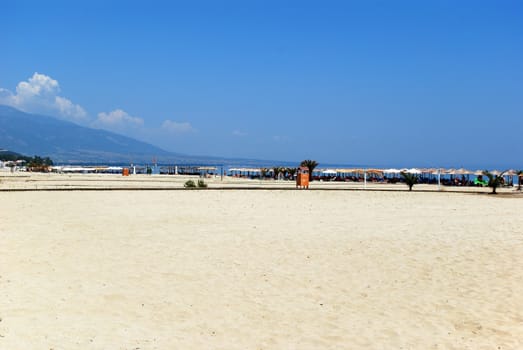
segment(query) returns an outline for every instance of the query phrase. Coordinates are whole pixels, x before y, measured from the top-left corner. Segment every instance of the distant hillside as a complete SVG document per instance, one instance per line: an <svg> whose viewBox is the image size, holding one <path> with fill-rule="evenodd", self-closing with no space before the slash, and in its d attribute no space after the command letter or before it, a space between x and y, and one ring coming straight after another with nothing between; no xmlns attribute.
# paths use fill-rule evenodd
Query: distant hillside
<svg viewBox="0 0 523 350"><path fill-rule="evenodd" d="M0 149L0 160L15 160L25 156L19 153L3 149Z"/></svg>
<svg viewBox="0 0 523 350"><path fill-rule="evenodd" d="M79 126L79 125L47 116L26 113L8 106L0 105L0 149L19 153L28 156L50 157L55 164L66 163L76 163L106 164L113 163L126 164L130 162L139 163L150 163L154 157L161 164L218 164L250 166L254 167L293 164L288 162L250 159L230 159L218 157L197 156L185 155L166 151L153 145L107 131Z"/></svg>
<svg viewBox="0 0 523 350"><path fill-rule="evenodd" d="M28 155L50 156L54 161L59 163L92 162L98 163L103 162L151 162L153 157L157 157L159 161L173 161L187 157L168 152L150 144L127 137L106 131L84 127L51 117L26 113L7 106L0 105L0 149L5 149Z"/></svg>

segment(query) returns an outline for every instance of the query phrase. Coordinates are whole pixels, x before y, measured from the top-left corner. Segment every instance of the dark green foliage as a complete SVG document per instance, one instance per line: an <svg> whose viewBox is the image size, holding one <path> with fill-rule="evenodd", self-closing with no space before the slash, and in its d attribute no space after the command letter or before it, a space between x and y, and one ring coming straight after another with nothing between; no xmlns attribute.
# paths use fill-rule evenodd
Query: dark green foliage
<svg viewBox="0 0 523 350"><path fill-rule="evenodd" d="M33 157L26 156L14 152L6 151L0 151L0 161L14 161L21 160L25 161L27 166L29 167L52 166L54 162L48 157L41 157L36 155Z"/></svg>
<svg viewBox="0 0 523 350"><path fill-rule="evenodd" d="M207 184L203 181L205 180L199 180L195 183L193 180L189 180L184 183L184 187L187 188L207 188Z"/></svg>
<svg viewBox="0 0 523 350"><path fill-rule="evenodd" d="M286 171L287 173L290 177L292 179L294 178L297 172L297 168L287 168Z"/></svg>
<svg viewBox="0 0 523 350"><path fill-rule="evenodd" d="M29 160L27 160L27 166L30 167L34 167L51 166L53 165L53 161L48 157L42 158L40 156L36 156L36 155L32 158L29 157Z"/></svg>
<svg viewBox="0 0 523 350"><path fill-rule="evenodd" d="M500 175L496 175L492 173L487 170L484 170L482 174L488 177L488 186L492 188L492 194L497 194L496 189L504 183L503 174L507 171L503 171Z"/></svg>
<svg viewBox="0 0 523 350"><path fill-rule="evenodd" d="M283 172L284 172L284 168L276 166L272 168L273 176L274 179L278 179L278 175Z"/></svg>
<svg viewBox="0 0 523 350"><path fill-rule="evenodd" d="M309 180L312 181L312 175L313 171L319 164L314 160L303 160L300 164L300 166L305 167L307 167L309 171Z"/></svg>
<svg viewBox="0 0 523 350"><path fill-rule="evenodd" d="M412 191L413 186L418 183L419 176L416 174L409 173L405 172L402 172L400 173L405 183L409 188L409 191Z"/></svg>
<svg viewBox="0 0 523 350"><path fill-rule="evenodd" d="M187 188L196 188L196 185L194 181L193 180L189 180L185 182L184 187Z"/></svg>

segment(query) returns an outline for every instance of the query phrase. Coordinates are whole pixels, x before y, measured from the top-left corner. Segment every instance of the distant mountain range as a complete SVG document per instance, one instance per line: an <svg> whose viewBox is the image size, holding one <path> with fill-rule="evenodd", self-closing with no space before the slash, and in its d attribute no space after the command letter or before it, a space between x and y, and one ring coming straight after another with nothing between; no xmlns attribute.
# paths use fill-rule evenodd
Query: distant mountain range
<svg viewBox="0 0 523 350"><path fill-rule="evenodd" d="M0 105L0 148L6 149L27 155L49 156L56 162L64 163L87 162L128 162L132 160L137 162L144 161L151 162L152 157L175 159L177 155L166 151L150 144L117 134L102 130L83 127L73 123L46 116L26 113L7 106Z"/></svg>
<svg viewBox="0 0 523 350"><path fill-rule="evenodd" d="M126 164L130 162L139 163L151 163L154 157L161 164L175 163L212 164L269 165L277 165L284 162L273 162L256 160L236 159L229 159L210 157L193 156L169 152L150 144L104 130L88 128L69 122L47 116L26 113L8 106L0 105L0 148L30 156L50 157L55 163L91 163L95 164L108 163L114 163Z"/></svg>

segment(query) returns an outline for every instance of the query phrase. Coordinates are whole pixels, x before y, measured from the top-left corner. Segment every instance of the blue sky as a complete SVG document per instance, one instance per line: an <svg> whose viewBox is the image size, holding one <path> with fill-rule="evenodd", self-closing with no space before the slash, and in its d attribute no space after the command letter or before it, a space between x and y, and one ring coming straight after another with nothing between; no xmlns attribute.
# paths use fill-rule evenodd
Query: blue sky
<svg viewBox="0 0 523 350"><path fill-rule="evenodd" d="M323 163L356 164L387 166L522 167L523 97L523 1L128 1L21 1L0 2L0 102L31 112L48 114L88 126L110 130L150 142L167 150L186 154L298 161L309 157Z"/></svg>

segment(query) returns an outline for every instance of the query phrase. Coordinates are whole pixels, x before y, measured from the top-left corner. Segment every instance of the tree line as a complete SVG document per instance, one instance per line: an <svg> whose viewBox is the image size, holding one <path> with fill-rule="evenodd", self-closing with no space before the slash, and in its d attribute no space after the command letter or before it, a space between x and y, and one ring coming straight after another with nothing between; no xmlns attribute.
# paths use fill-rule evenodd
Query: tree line
<svg viewBox="0 0 523 350"><path fill-rule="evenodd" d="M24 163L28 170L33 171L47 171L49 167L53 165L53 160L49 157L43 157L36 155L32 157L19 154L14 152L7 151L5 152L0 152L0 160L4 162L11 162L13 167L15 162L20 162Z"/></svg>

